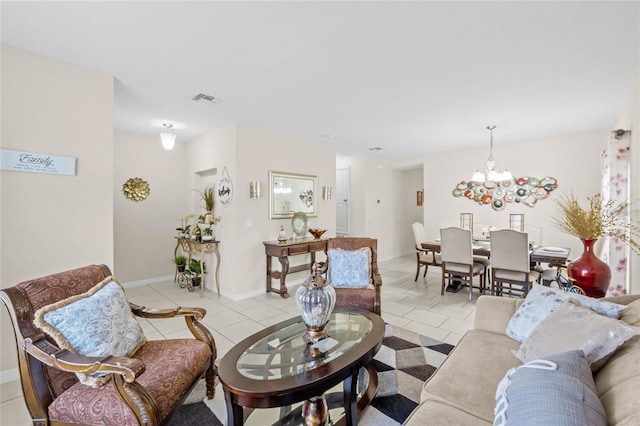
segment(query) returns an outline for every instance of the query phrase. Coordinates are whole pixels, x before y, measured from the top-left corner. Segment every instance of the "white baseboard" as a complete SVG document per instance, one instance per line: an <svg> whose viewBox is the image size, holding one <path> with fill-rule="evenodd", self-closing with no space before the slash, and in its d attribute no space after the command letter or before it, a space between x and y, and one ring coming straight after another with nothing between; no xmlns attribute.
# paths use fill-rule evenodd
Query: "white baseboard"
<svg viewBox="0 0 640 426"><path fill-rule="evenodd" d="M123 287L135 287L156 283L158 282L173 281L174 277L170 275L169 276L159 277L148 279L143 280L126 282L122 283Z"/></svg>
<svg viewBox="0 0 640 426"><path fill-rule="evenodd" d="M18 368L14 368L12 369L4 370L0 371L0 384L2 384L14 381L19 380L20 377Z"/></svg>

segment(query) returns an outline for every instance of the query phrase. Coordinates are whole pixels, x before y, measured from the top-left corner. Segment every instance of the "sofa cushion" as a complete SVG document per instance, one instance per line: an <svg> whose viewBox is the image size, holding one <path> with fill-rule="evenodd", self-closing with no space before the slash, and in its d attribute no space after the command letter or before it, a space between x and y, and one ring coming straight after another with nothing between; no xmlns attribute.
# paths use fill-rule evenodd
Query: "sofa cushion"
<svg viewBox="0 0 640 426"><path fill-rule="evenodd" d="M640 328L634 327L622 321L601 315L590 309L586 308L574 301L568 301L555 310L534 329L514 354L524 363L558 353L577 349L582 350L592 369L597 370L601 365L599 361L604 360L626 341L635 335L640 334Z"/></svg>
<svg viewBox="0 0 640 426"><path fill-rule="evenodd" d="M141 360L145 365L145 371L137 380L153 398L164 418L178 402L179 397L184 394L187 388L192 385L198 371L205 369L211 356L211 349L206 343L193 339L177 339L171 340L148 341L133 357ZM48 407L50 421L84 424L132 425L139 424L134 414L118 395L115 384L111 381L100 388L93 388L77 383L64 392Z"/></svg>
<svg viewBox="0 0 640 426"><path fill-rule="evenodd" d="M116 356L129 356L145 343L145 338L142 330L132 313L124 291L118 282L109 276L88 291L40 308L34 313L34 324L54 339L59 346L72 352L93 357ZM105 374L86 375L78 372L78 377L85 385L98 386L105 384Z"/></svg>
<svg viewBox="0 0 640 426"><path fill-rule="evenodd" d="M458 408L468 413L478 417L489 423L493 422L495 401L494 392L499 382L510 368L521 365L520 361L513 355L512 350L518 349L519 343L503 335L482 330L473 329L468 332L449 355L433 376L426 382L421 395L421 401L428 400L440 401Z"/></svg>
<svg viewBox="0 0 640 426"><path fill-rule="evenodd" d="M496 412L494 426L522 425L526 424L530 426L565 425L605 426L607 423L604 409L595 391L595 386L590 368L581 349L549 356L540 360L535 360L516 368L509 370L498 386L496 393Z"/></svg>
<svg viewBox="0 0 640 426"><path fill-rule="evenodd" d="M577 294L566 292L562 290L538 285L534 285L532 289L528 294L524 302L516 312L509 322L506 333L510 337L522 343L536 326L541 322L552 312L568 300L576 300L582 305L610 318L618 318L625 306Z"/></svg>
<svg viewBox="0 0 640 426"><path fill-rule="evenodd" d="M640 382L640 336L634 336L622 345L595 375L596 390L605 409L610 424L623 425L640 425L640 393L638 389ZM619 318L631 325L640 326L640 299L628 304Z"/></svg>

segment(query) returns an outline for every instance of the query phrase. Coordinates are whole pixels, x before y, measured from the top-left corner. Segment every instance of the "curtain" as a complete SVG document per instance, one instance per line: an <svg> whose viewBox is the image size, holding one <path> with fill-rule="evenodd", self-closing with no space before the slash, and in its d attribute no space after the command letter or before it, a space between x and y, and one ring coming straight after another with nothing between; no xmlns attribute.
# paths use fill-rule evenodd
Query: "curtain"
<svg viewBox="0 0 640 426"><path fill-rule="evenodd" d="M629 172L630 132L625 132L621 135L615 130L610 133L606 149L602 153L602 167L603 171L602 186L603 203L613 200L616 204L629 201ZM602 260L610 266L612 276L607 296L627 294L629 287L629 266L628 261L630 254L630 250L627 244L615 237L605 237L601 255ZM630 213L627 209L627 221Z"/></svg>

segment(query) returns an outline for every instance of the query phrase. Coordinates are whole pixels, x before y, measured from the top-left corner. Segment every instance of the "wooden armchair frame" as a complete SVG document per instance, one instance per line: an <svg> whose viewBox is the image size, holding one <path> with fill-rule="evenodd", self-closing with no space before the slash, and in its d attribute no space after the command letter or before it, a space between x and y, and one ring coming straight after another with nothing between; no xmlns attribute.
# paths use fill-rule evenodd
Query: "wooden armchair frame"
<svg viewBox="0 0 640 426"><path fill-rule="evenodd" d="M211 359L206 362L174 406L170 413L163 419L156 403L153 398L137 379L145 370L145 366L141 360L127 357L89 357L73 353L58 347L53 340L33 324L34 310L26 292L21 285L52 277L59 279L72 276L75 271L84 271L84 282L88 279L94 283L83 282L84 286L95 285L112 274L106 265L92 265L24 283L0 291L0 299L7 307L14 329L23 395L34 425L54 425L65 424L49 420L48 407L54 400L56 396L48 380L47 366L61 372L78 373L92 373L99 372L111 374L114 385L120 397L136 416L140 425L160 425L171 417L203 375L207 378L207 396L210 400L214 395L214 381L217 370L215 363L217 351L213 336L206 327L199 322L207 312L201 308L150 309L130 303L134 315L146 318L168 318L183 316L189 329L196 339L206 343L211 349Z"/></svg>

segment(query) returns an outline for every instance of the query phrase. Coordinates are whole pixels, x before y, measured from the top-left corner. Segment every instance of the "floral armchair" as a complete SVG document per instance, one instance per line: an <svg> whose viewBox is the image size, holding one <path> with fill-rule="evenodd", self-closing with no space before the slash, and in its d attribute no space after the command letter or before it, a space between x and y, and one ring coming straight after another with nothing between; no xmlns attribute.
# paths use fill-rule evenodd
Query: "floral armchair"
<svg viewBox="0 0 640 426"><path fill-rule="evenodd" d="M75 307L75 301L86 302L100 296L98 292L109 286L124 295L120 285L115 282L108 267L104 265L92 265L31 280L0 291L0 298L7 307L14 328L23 395L34 425L85 424L159 425L165 422L179 407L202 376L206 378L207 398L213 398L217 351L212 335L199 321L207 313L201 308L177 308L162 310L154 310L128 303L124 296L126 315L150 318L167 318L183 316L195 339L183 339L148 341L141 334L132 353L127 356L94 356L82 355L73 350L63 349L74 337L60 340L60 336L53 337L36 324L44 325L43 319L52 319L41 312L50 312L60 306L64 308ZM77 373L82 378L88 375L101 380L101 384L85 385L78 380ZM103 297L96 302L108 306L112 302ZM81 321L89 322L85 317L77 315ZM91 337L86 332L81 334L82 338Z"/></svg>

